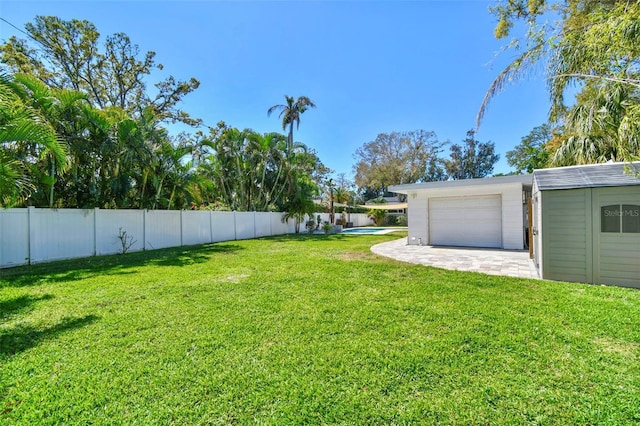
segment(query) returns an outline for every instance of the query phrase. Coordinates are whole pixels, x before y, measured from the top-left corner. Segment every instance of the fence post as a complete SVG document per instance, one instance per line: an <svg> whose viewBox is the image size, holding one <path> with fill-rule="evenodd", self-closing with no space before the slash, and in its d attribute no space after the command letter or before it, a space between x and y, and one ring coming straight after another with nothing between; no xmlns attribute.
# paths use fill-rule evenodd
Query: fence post
<svg viewBox="0 0 640 426"><path fill-rule="evenodd" d="M97 256L97 237L98 233L97 230L98 212L99 208L95 207L94 210L93 214L94 218L93 225L93 256Z"/></svg>
<svg viewBox="0 0 640 426"><path fill-rule="evenodd" d="M180 210L180 245L182 248L183 244L183 214L184 210Z"/></svg>
<svg viewBox="0 0 640 426"><path fill-rule="evenodd" d="M31 265L32 263L32 248L35 247L35 242L33 241L34 237L33 221L32 216L35 215L35 206L29 206L27 210L28 214L28 264Z"/></svg>
<svg viewBox="0 0 640 426"><path fill-rule="evenodd" d="M209 215L210 233L210 243L213 243L213 215L211 210L209 210Z"/></svg>
<svg viewBox="0 0 640 426"><path fill-rule="evenodd" d="M144 209L142 211L142 223L143 231L142 242L143 246L142 250L145 251L146 251L146 215L147 211L148 210Z"/></svg>
<svg viewBox="0 0 640 426"><path fill-rule="evenodd" d="M233 213L234 219L234 240L237 240L237 223L236 216L236 212L234 209Z"/></svg>

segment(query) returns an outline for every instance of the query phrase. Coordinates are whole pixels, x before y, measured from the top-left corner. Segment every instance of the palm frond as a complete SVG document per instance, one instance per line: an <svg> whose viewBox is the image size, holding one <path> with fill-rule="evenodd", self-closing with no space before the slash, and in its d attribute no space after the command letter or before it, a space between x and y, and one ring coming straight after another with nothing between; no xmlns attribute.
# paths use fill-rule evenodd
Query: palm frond
<svg viewBox="0 0 640 426"><path fill-rule="evenodd" d="M546 51L546 42L540 42L524 52L504 69L499 74L494 80L485 94L482 102L477 114L475 126L477 131L492 99L505 88L505 86L514 80L521 78L526 72L530 70L531 66L541 59Z"/></svg>

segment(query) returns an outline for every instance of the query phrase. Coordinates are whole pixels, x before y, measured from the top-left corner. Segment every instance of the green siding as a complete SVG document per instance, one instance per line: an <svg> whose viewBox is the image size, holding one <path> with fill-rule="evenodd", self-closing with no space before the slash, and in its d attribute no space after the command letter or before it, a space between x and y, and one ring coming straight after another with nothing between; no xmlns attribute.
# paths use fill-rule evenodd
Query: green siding
<svg viewBox="0 0 640 426"><path fill-rule="evenodd" d="M593 281L597 283L625 286L640 288L640 233L617 233L601 232L600 225L601 206L623 204L640 204L640 186L632 186L631 187L593 188L593 238L594 242Z"/></svg>
<svg viewBox="0 0 640 426"><path fill-rule="evenodd" d="M542 229L543 249L542 276L547 279L584 282L591 282L592 278L591 260L592 256L591 225L591 189L572 189L568 190L545 191L541 192L542 200Z"/></svg>

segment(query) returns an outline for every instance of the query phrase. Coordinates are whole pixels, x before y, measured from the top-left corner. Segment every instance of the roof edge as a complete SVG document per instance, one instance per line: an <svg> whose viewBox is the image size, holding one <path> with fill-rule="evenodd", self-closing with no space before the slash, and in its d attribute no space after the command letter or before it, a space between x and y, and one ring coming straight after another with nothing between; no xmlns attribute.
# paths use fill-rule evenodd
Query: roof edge
<svg viewBox="0 0 640 426"><path fill-rule="evenodd" d="M511 184L515 183L526 184L533 184L533 175L529 174L524 175L510 175L468 179L441 181L425 182L421 183L396 185L389 186L388 190L391 192L406 194L410 191L429 189L435 189L440 188L488 185Z"/></svg>

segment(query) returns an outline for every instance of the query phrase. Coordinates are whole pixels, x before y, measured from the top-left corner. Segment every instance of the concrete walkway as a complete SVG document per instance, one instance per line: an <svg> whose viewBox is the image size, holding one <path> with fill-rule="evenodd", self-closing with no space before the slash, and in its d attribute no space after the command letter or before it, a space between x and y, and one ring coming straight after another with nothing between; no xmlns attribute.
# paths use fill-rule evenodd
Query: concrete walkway
<svg viewBox="0 0 640 426"><path fill-rule="evenodd" d="M393 241L375 245L370 249L373 253L405 262L432 266L454 270L479 272L494 275L539 279L537 272L533 263L529 258L528 252L524 251L493 249L425 246L407 245L407 237Z"/></svg>

